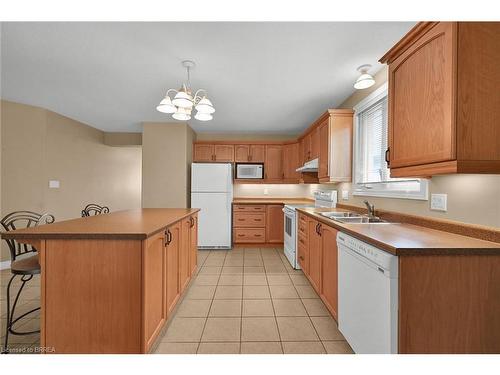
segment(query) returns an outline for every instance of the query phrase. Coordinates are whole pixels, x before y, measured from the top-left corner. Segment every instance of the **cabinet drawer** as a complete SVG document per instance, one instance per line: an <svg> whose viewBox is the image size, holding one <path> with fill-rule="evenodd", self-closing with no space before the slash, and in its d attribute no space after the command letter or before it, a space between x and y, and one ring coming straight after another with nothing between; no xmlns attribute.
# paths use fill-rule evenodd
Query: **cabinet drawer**
<svg viewBox="0 0 500 375"><path fill-rule="evenodd" d="M308 272L308 254L307 241L304 237L299 235L298 242L297 241L298 247L297 246L298 256L298 261L303 271L307 274Z"/></svg>
<svg viewBox="0 0 500 375"><path fill-rule="evenodd" d="M306 222L299 220L298 227L298 234L304 236L306 239L308 235L307 228L307 222Z"/></svg>
<svg viewBox="0 0 500 375"><path fill-rule="evenodd" d="M233 233L233 241L236 243L265 243L265 228L234 228Z"/></svg>
<svg viewBox="0 0 500 375"><path fill-rule="evenodd" d="M264 212L260 213L244 212L235 212L233 216L233 227L245 227L258 228L265 227L266 221L266 217Z"/></svg>
<svg viewBox="0 0 500 375"><path fill-rule="evenodd" d="M264 205L257 205L249 204L251 205L234 204L233 206L233 210L235 213L238 212L265 212L266 210L266 206Z"/></svg>

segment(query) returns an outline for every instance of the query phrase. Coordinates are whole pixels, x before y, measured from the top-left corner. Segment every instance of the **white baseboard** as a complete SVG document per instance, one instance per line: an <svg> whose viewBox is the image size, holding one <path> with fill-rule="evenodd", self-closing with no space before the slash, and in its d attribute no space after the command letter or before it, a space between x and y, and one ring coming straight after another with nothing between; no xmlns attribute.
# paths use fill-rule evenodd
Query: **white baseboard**
<svg viewBox="0 0 500 375"><path fill-rule="evenodd" d="M11 262L9 259L8 261L4 261L0 262L0 270L9 269L10 269L10 266Z"/></svg>

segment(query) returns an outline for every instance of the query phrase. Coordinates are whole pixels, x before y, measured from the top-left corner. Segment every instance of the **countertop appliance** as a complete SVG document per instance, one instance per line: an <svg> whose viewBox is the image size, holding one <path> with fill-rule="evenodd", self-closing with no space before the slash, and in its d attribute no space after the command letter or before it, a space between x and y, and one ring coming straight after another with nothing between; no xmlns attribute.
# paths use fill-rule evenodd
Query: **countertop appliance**
<svg viewBox="0 0 500 375"><path fill-rule="evenodd" d="M338 252L338 317L339 329L353 349L355 353L378 354L398 353L398 257L393 255L339 231L337 236Z"/></svg>
<svg viewBox="0 0 500 375"><path fill-rule="evenodd" d="M219 248L222 249L231 249L231 208L233 196L232 175L232 165L229 163L193 163L191 167L191 207L200 208L199 217L198 248L203 249Z"/></svg>
<svg viewBox="0 0 500 375"><path fill-rule="evenodd" d="M240 163L236 163L236 174L235 179L264 179L264 171L263 173L264 168L263 164L254 164Z"/></svg>
<svg viewBox="0 0 500 375"><path fill-rule="evenodd" d="M333 190L328 191L316 191L314 194L315 202L310 204L296 204L298 205L288 204L283 207L284 217L284 251L285 255L294 269L300 269L300 266L298 262L297 247L298 235L297 237L298 224L296 208L313 207L322 207L335 208L337 200L337 191Z"/></svg>

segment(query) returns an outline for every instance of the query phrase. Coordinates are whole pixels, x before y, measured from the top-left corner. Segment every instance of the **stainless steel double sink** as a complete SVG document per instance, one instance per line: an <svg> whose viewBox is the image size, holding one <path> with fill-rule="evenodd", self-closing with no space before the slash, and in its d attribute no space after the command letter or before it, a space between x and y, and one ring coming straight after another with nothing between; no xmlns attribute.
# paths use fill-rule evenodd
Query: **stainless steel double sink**
<svg viewBox="0 0 500 375"><path fill-rule="evenodd" d="M388 224L390 223L377 217L370 217L370 216L348 211L349 212L321 212L320 215L328 218L342 223L357 224Z"/></svg>

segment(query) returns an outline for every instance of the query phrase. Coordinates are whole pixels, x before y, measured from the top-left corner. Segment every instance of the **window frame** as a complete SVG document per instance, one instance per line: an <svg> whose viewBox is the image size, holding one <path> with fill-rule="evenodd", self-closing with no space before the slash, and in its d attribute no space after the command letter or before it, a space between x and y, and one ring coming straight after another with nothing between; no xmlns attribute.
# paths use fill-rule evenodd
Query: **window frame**
<svg viewBox="0 0 500 375"><path fill-rule="evenodd" d="M358 170L360 166L359 160L362 156L361 147L360 114L381 100L388 97L388 83L386 82L354 106L353 147L353 196L364 196L420 200L428 200L428 181L425 179L412 178L404 179L398 179L393 181L369 183L362 183L358 182ZM403 183L415 183L419 184L419 189L414 191L407 191L404 189L394 189L394 184Z"/></svg>

